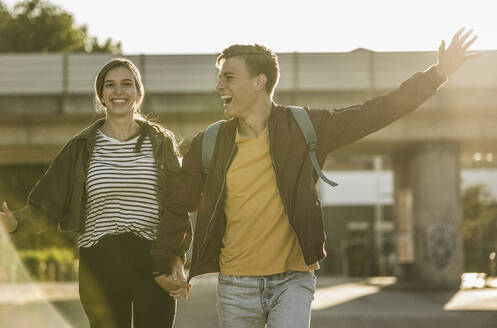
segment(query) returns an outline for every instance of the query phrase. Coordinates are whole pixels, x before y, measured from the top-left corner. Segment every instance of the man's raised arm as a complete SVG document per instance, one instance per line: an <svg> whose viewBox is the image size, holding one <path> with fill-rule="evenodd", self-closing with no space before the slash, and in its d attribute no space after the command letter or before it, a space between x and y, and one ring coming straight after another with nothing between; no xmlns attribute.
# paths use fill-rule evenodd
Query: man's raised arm
<svg viewBox="0 0 497 328"><path fill-rule="evenodd" d="M465 29L461 28L454 36L447 49L443 40L438 50L438 62L425 71L417 73L405 81L396 89L384 95L373 98L362 104L355 105L344 108L324 110L310 110L311 118L316 129L318 141L318 152L327 153L357 140L388 125L419 107L424 102L433 95L446 80L448 76L456 71L466 61L477 56L477 54L468 54L467 50L476 40L477 36L470 37L474 31L472 29L464 33Z"/></svg>

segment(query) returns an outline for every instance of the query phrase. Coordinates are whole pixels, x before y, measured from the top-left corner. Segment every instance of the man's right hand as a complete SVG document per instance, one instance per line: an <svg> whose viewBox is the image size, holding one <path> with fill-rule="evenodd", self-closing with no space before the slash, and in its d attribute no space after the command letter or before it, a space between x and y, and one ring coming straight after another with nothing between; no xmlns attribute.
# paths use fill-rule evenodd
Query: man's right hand
<svg viewBox="0 0 497 328"><path fill-rule="evenodd" d="M3 202L2 207L2 211L0 211L0 223L1 223L3 227L2 231L3 230L8 233L14 231L17 227L17 221L14 217L12 212L8 209L6 202Z"/></svg>
<svg viewBox="0 0 497 328"><path fill-rule="evenodd" d="M175 299L182 298L187 298L191 289L192 285L187 282L183 267L183 261L179 257L175 257L172 264L172 271L170 275L163 274L155 277L155 281L167 292Z"/></svg>
<svg viewBox="0 0 497 328"><path fill-rule="evenodd" d="M175 280L172 275L167 275L163 274L154 278L156 282L162 289L168 293L175 299L183 298L187 298L189 294L190 290L192 286L185 280Z"/></svg>

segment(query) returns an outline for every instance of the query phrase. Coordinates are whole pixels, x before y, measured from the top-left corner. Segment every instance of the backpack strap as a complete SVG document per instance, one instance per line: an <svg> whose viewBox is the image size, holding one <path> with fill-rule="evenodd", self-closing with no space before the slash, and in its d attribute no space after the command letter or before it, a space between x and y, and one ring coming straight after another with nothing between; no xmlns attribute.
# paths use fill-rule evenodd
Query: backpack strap
<svg viewBox="0 0 497 328"><path fill-rule="evenodd" d="M324 175L319 166L316 154L315 152L316 148L316 136L314 127L307 112L303 107L289 106L288 108L290 109L305 139L306 143L308 147L309 154L313 167L315 171L324 182L334 187L338 185L338 184L330 180Z"/></svg>
<svg viewBox="0 0 497 328"><path fill-rule="evenodd" d="M215 148L217 136L220 127L226 120L220 120L209 125L205 131L202 140L202 160L203 174L207 174L209 169L211 160L213 156Z"/></svg>

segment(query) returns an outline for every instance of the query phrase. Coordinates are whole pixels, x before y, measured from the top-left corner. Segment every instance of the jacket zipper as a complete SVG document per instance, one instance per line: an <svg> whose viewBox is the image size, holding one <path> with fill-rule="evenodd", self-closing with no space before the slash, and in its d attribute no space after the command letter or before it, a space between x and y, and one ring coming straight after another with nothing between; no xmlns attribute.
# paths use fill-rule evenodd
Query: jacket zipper
<svg viewBox="0 0 497 328"><path fill-rule="evenodd" d="M290 223L288 214L288 210L286 205L281 195L280 189L279 187L276 168L274 162L273 150L271 142L269 135L269 128L267 124L266 125L266 130L268 139L269 149L270 156L272 165L275 175L276 188L279 196L284 207L288 220L288 222L291 228L294 232L298 243L303 255L303 249L301 245L296 231L292 224ZM308 267L304 259L304 267L306 268Z"/></svg>
<svg viewBox="0 0 497 328"><path fill-rule="evenodd" d="M154 133L150 133L149 137L152 145L154 156L155 165L157 172L156 187L155 185L156 194L156 198L158 206L158 210L159 220L162 212L162 201L161 203L162 195L162 189L164 186L160 184L162 183L161 178L163 176L164 164L165 166L164 159L164 151L162 151L159 158L159 154L162 144L162 135L155 140L155 136L150 137Z"/></svg>
<svg viewBox="0 0 497 328"><path fill-rule="evenodd" d="M212 222L217 212L221 197L223 195L226 183L226 174L229 167L233 159L237 149L236 144L233 147L229 160L225 167L223 177L222 187L219 194L213 211L208 224L207 227L205 236L197 254L198 258L200 258L200 256L201 252L207 241L207 238L209 234L209 230Z"/></svg>
<svg viewBox="0 0 497 328"><path fill-rule="evenodd" d="M265 126L267 127L266 131L268 139L269 149L270 156L271 162L275 175L275 180L278 193L284 207L285 211L288 217L288 211L286 206L281 195L280 191L276 172L277 172L276 169L274 162L273 155L273 151L270 138L269 135L269 129L267 125ZM293 226L290 223L290 225L292 228L293 230Z"/></svg>

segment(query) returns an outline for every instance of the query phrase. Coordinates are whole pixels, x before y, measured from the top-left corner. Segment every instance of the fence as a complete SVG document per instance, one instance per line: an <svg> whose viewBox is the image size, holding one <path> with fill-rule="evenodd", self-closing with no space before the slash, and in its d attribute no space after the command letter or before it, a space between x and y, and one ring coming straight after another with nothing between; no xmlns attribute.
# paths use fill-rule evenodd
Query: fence
<svg viewBox="0 0 497 328"><path fill-rule="evenodd" d="M360 49L349 53L284 53L279 55L281 74L278 91L322 91L383 89L387 90L395 87L414 72L425 69L436 62L436 52L412 52L378 53ZM99 68L114 56L102 54L2 54L0 58L0 95L30 95L91 94L93 81ZM137 65L142 73L147 92L152 93L173 93L214 92L217 76L215 64L216 55L131 55L127 57ZM484 55L466 64L450 80L447 88L497 88L497 51L486 51Z"/></svg>

